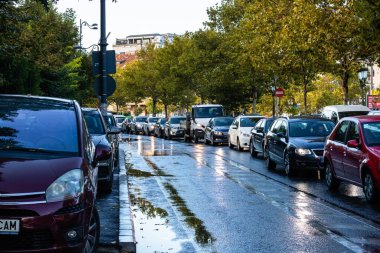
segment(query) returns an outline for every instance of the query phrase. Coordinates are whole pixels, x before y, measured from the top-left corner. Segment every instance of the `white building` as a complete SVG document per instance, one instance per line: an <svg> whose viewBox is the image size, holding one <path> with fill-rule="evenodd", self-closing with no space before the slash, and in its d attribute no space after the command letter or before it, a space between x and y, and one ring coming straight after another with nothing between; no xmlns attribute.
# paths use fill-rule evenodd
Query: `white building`
<svg viewBox="0 0 380 253"><path fill-rule="evenodd" d="M116 43L112 47L116 54L127 54L134 53L145 47L149 44L154 44L156 48L160 48L164 47L165 42L169 42L169 43L173 42L173 41L175 34L169 34L171 33L163 34L154 33L152 34L129 35L125 38L120 39L116 39Z"/></svg>

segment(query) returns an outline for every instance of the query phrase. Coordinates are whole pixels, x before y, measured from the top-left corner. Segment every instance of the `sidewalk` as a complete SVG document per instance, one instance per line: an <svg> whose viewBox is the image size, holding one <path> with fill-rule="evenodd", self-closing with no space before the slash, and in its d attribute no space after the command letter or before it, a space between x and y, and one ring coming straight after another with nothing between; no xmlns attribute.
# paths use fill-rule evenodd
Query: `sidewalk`
<svg viewBox="0 0 380 253"><path fill-rule="evenodd" d="M99 246L97 252L100 253L114 253L112 252L132 253L136 253L136 244L134 234L133 223L130 206L125 161L125 143L120 143L119 162L119 168L114 171L114 179L112 193L108 194L99 194L97 202L97 206L100 218L100 233Z"/></svg>

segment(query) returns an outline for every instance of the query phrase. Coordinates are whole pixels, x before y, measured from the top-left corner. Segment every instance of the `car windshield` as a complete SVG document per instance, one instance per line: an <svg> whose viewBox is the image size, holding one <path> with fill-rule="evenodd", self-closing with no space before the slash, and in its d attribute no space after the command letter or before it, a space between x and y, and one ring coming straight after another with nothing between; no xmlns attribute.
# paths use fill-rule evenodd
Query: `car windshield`
<svg viewBox="0 0 380 253"><path fill-rule="evenodd" d="M41 99L13 99L2 98L0 101L0 150L28 150L79 153L78 133L77 122L74 105L66 103L59 104L58 102Z"/></svg>
<svg viewBox="0 0 380 253"><path fill-rule="evenodd" d="M322 136L326 136L330 134L334 127L334 123L330 121L310 120L306 120L304 121L299 121L291 122L289 123L290 127L289 134L290 137L309 137Z"/></svg>
<svg viewBox="0 0 380 253"><path fill-rule="evenodd" d="M180 122L185 120L185 118L179 118L175 117L177 118L170 118L169 123L172 124L180 124Z"/></svg>
<svg viewBox="0 0 380 253"><path fill-rule="evenodd" d="M112 115L108 115L104 117L105 120L108 126L108 127L115 126L116 126L116 123L114 117Z"/></svg>
<svg viewBox="0 0 380 253"><path fill-rule="evenodd" d="M240 127L254 127L256 124L261 118L246 117L242 117L240 120Z"/></svg>
<svg viewBox="0 0 380 253"><path fill-rule="evenodd" d="M216 117L223 116L223 111L222 107L195 107L194 109L193 107L194 113L196 118L211 118Z"/></svg>
<svg viewBox="0 0 380 253"><path fill-rule="evenodd" d="M165 119L167 118L163 118L162 120L161 118L160 124L165 124L167 120Z"/></svg>
<svg viewBox="0 0 380 253"><path fill-rule="evenodd" d="M136 120L136 122L145 122L147 119L147 117L137 117Z"/></svg>
<svg viewBox="0 0 380 253"><path fill-rule="evenodd" d="M230 126L232 123L234 119L232 118L215 118L214 120L215 126Z"/></svg>
<svg viewBox="0 0 380 253"><path fill-rule="evenodd" d="M362 126L364 137L366 144L366 145L370 147L375 146L380 146L380 122L372 122L368 123L363 123Z"/></svg>
<svg viewBox="0 0 380 253"><path fill-rule="evenodd" d="M124 120L124 118L122 117L117 117L116 119L117 123L122 123Z"/></svg>
<svg viewBox="0 0 380 253"><path fill-rule="evenodd" d="M149 118L148 121L150 123L156 123L159 118Z"/></svg>
<svg viewBox="0 0 380 253"><path fill-rule="evenodd" d="M339 113L338 112L339 116L340 119L344 117L357 116L363 115L367 115L368 113L368 111L348 111L344 112L340 112Z"/></svg>
<svg viewBox="0 0 380 253"><path fill-rule="evenodd" d="M85 113L85 118L88 129L90 134L105 134L105 130L102 123L101 115L99 113L95 113L91 112L89 113Z"/></svg>

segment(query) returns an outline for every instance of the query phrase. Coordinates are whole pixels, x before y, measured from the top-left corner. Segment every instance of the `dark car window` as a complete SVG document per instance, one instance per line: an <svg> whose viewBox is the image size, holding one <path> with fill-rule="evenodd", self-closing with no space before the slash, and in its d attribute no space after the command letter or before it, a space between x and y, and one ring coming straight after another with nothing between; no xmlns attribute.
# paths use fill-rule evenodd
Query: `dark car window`
<svg viewBox="0 0 380 253"><path fill-rule="evenodd" d="M339 114L339 117L340 119L344 117L356 116L363 115L367 115L368 113L368 111L349 111L345 112L341 112L337 113Z"/></svg>
<svg viewBox="0 0 380 253"><path fill-rule="evenodd" d="M372 122L370 123L363 123L362 127L364 135L364 139L368 147L369 146L380 146L380 122Z"/></svg>
<svg viewBox="0 0 380 253"><path fill-rule="evenodd" d="M116 119L117 123L122 123L124 120L125 119L121 117L117 117Z"/></svg>
<svg viewBox="0 0 380 253"><path fill-rule="evenodd" d="M104 117L104 118L108 127L115 126L116 126L116 122L113 116L111 115L107 115L105 116Z"/></svg>
<svg viewBox="0 0 380 253"><path fill-rule="evenodd" d="M136 119L135 117L135 122L145 122L147 119L147 117L137 117Z"/></svg>
<svg viewBox="0 0 380 253"><path fill-rule="evenodd" d="M197 107L193 109L196 118L210 118L223 116L223 111L222 107Z"/></svg>
<svg viewBox="0 0 380 253"><path fill-rule="evenodd" d="M304 120L300 121L297 121L288 123L290 124L289 136L294 137L307 137L322 136L326 136L330 134L334 127L334 123L332 121L318 120Z"/></svg>
<svg viewBox="0 0 380 253"><path fill-rule="evenodd" d="M282 121L282 122L279 128L278 133L281 133L286 136L287 134L287 123L286 121Z"/></svg>
<svg viewBox="0 0 380 253"><path fill-rule="evenodd" d="M179 118L175 117L177 118L170 118L169 123L172 124L180 124L180 122L185 120L185 118Z"/></svg>
<svg viewBox="0 0 380 253"><path fill-rule="evenodd" d="M338 128L335 135L333 140L338 142L345 143L346 135L349 125L350 122L348 121L343 121Z"/></svg>
<svg viewBox="0 0 380 253"><path fill-rule="evenodd" d="M230 126L232 123L234 119L232 118L215 118L214 120L215 126Z"/></svg>
<svg viewBox="0 0 380 253"><path fill-rule="evenodd" d="M240 126L243 127L254 127L256 124L258 120L261 120L258 118L252 118L248 117L244 117L240 119Z"/></svg>
<svg viewBox="0 0 380 253"><path fill-rule="evenodd" d="M268 130L272 125L274 121L274 119L272 118L270 119L266 119L264 129L265 132L269 131Z"/></svg>
<svg viewBox="0 0 380 253"><path fill-rule="evenodd" d="M354 122L351 122L348 129L347 134L346 143L350 140L359 140L359 131L358 124Z"/></svg>
<svg viewBox="0 0 380 253"><path fill-rule="evenodd" d="M159 118L149 118L148 121L150 123L156 123Z"/></svg>
<svg viewBox="0 0 380 253"><path fill-rule="evenodd" d="M162 118L160 121L160 124L165 124L166 122L166 118Z"/></svg>
<svg viewBox="0 0 380 253"><path fill-rule="evenodd" d="M276 133L278 133L279 128L281 124L282 120L278 120L274 122L271 128L271 132Z"/></svg>
<svg viewBox="0 0 380 253"><path fill-rule="evenodd" d="M106 129L105 131L102 121L102 116L98 113L92 113L94 112L87 113L85 112L84 114L88 129L90 134L105 134Z"/></svg>
<svg viewBox="0 0 380 253"><path fill-rule="evenodd" d="M40 99L33 99L29 104L28 99L15 99L11 98L0 100L0 116L1 120L0 131L0 149L41 149L49 151L71 152L78 153L79 151L78 132L76 115L74 105L70 104L49 103L48 100Z"/></svg>

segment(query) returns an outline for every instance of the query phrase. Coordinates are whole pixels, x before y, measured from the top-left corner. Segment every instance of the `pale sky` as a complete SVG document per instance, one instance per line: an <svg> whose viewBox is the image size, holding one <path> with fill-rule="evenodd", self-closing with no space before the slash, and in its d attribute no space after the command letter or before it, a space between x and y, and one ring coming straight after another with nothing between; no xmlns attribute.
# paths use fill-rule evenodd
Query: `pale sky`
<svg viewBox="0 0 380 253"><path fill-rule="evenodd" d="M155 33L174 33L179 35L183 34L187 31L193 32L203 28L203 22L208 20L206 9L220 3L220 0L119 0L115 3L110 0L106 0L106 35L111 32L107 40L108 44L107 49L111 50L113 44L115 44L116 38L124 38L129 35ZM59 12L64 12L67 8L71 8L77 13L77 22L79 27L80 19L92 24L97 22L99 30L92 30L85 26L82 26L82 46L87 47L93 44L97 44L100 39L100 0L59 0L57 6Z"/></svg>

